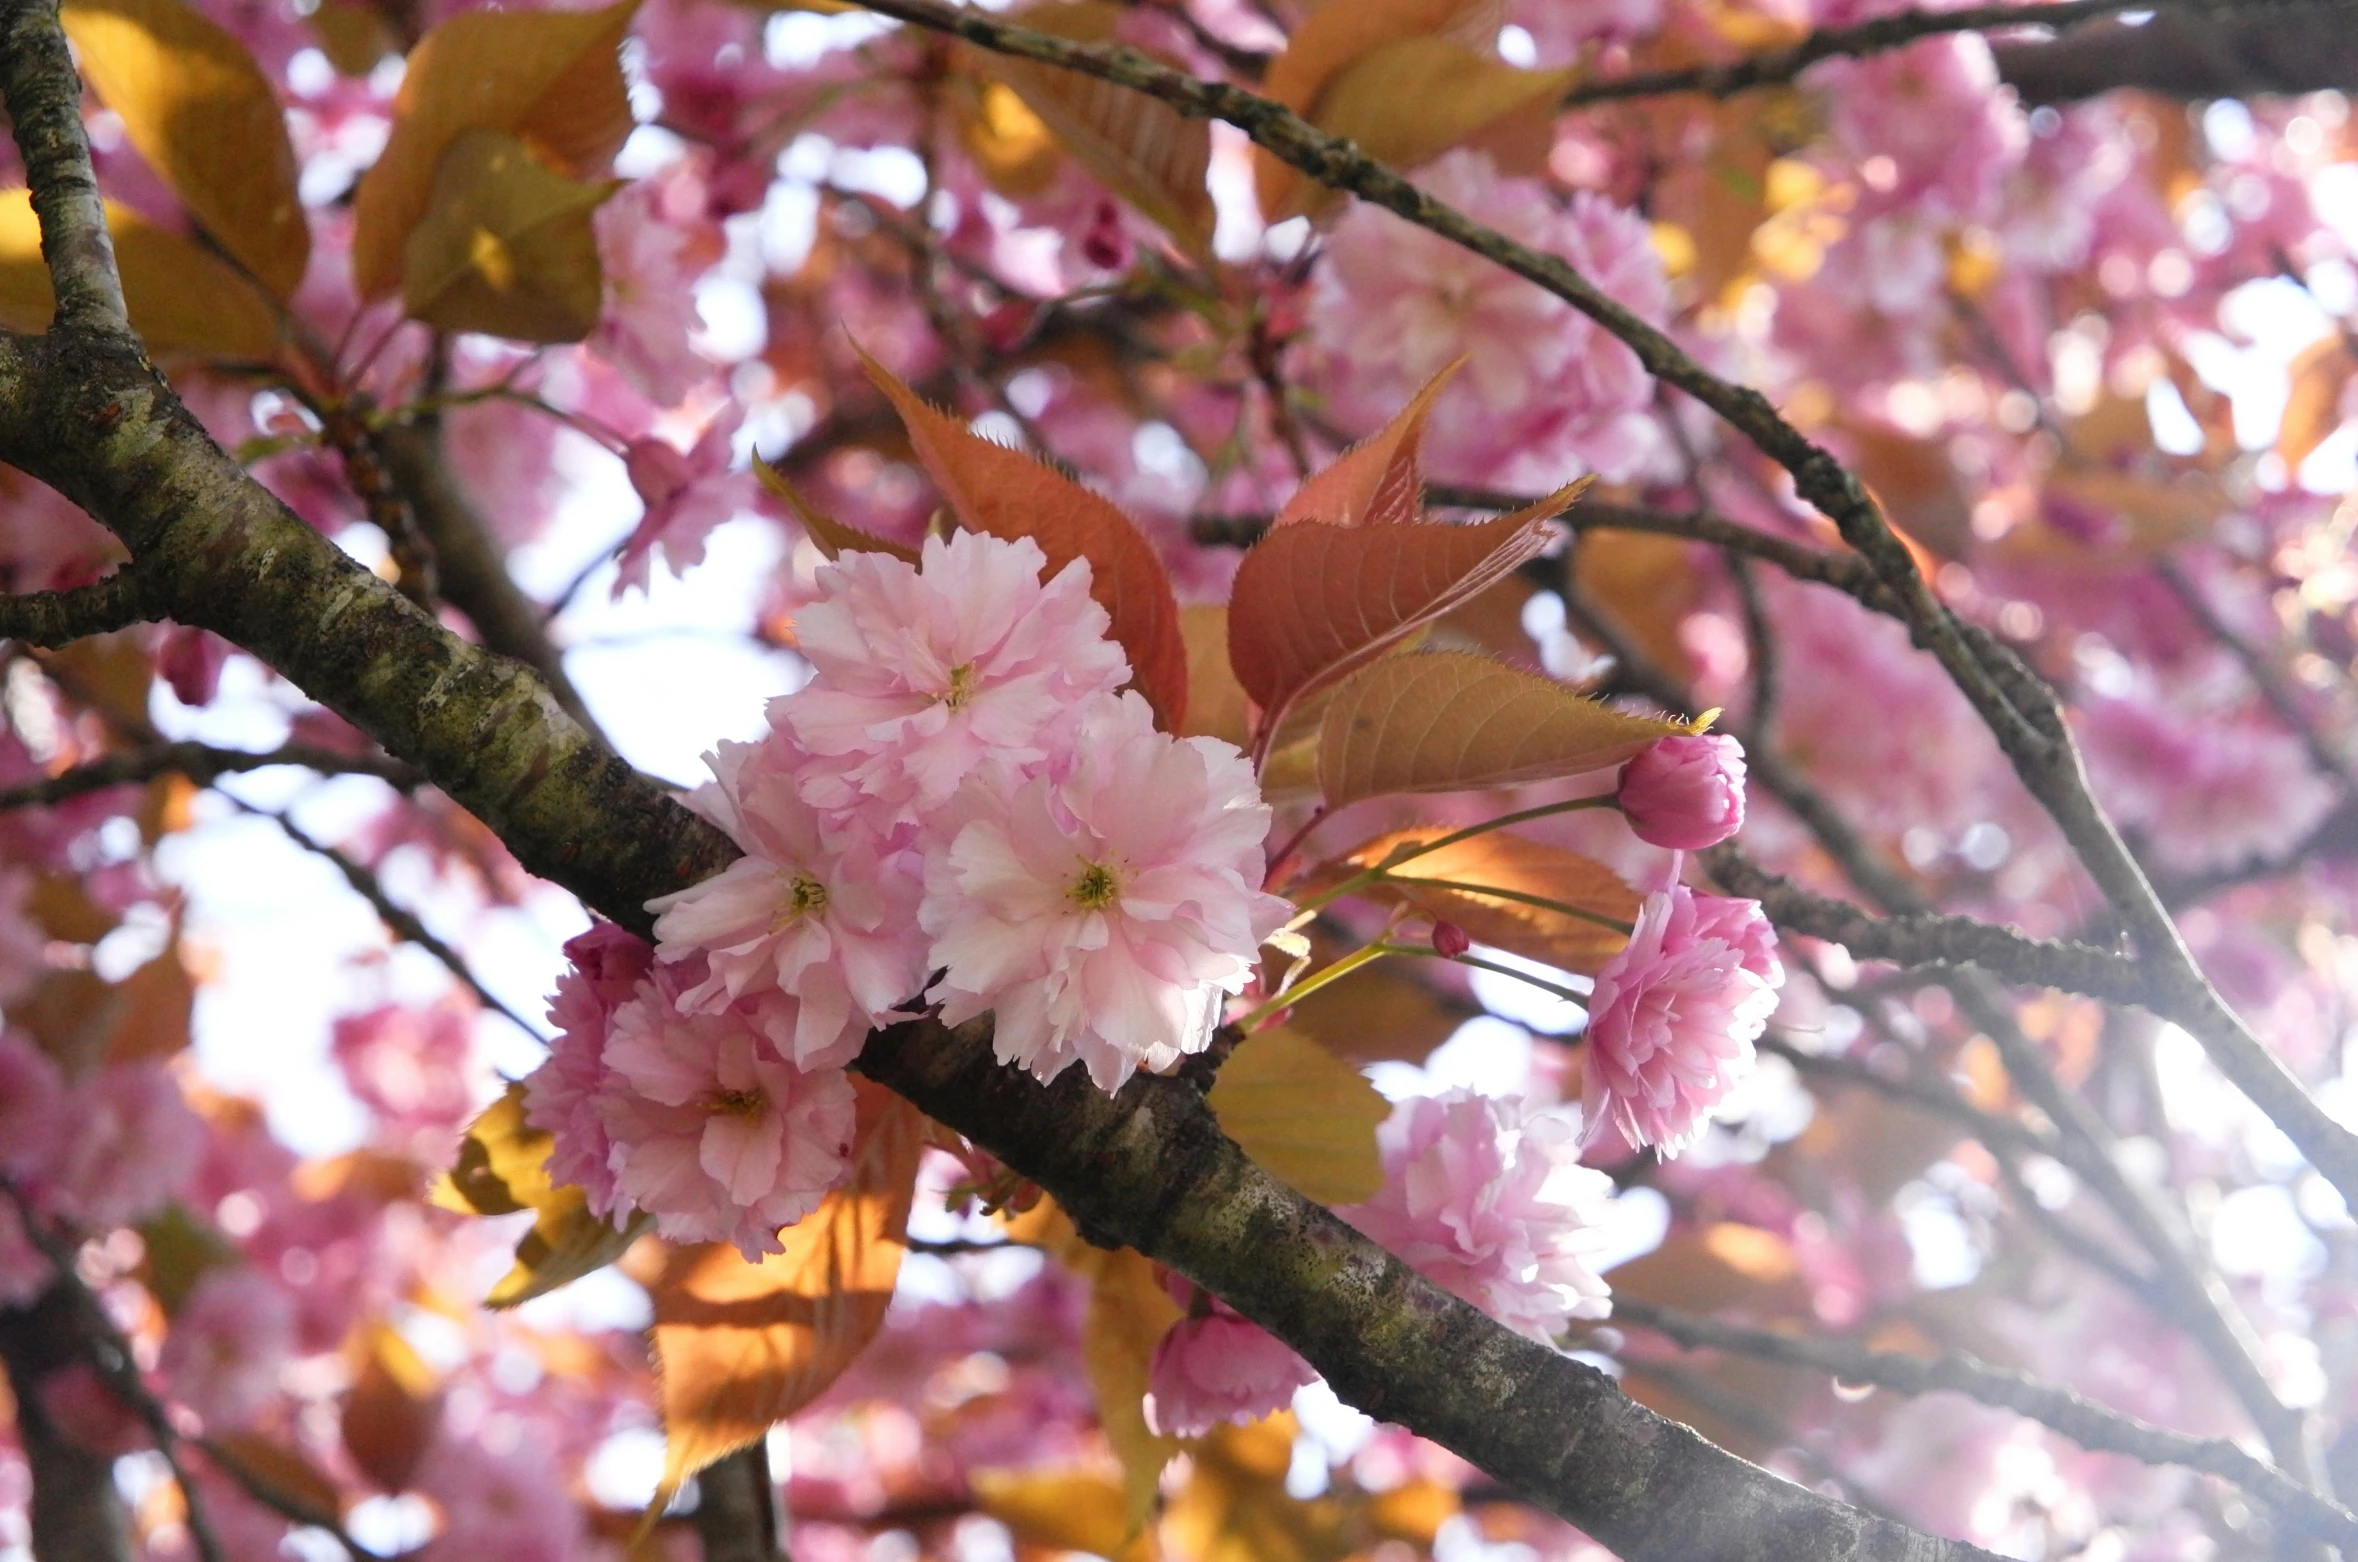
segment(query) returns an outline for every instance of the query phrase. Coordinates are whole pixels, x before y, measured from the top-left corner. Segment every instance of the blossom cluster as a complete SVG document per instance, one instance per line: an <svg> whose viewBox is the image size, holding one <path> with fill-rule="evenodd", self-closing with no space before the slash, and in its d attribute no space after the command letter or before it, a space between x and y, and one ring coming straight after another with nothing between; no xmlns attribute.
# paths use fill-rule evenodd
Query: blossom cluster
<svg viewBox="0 0 2358 1562"><path fill-rule="evenodd" d="M528 1119L556 1136L551 1173L584 1186L598 1214L644 1209L667 1238L734 1241L748 1256L778 1250L777 1231L808 1214L840 1178L855 1124L845 1069L871 1029L931 1002L951 1024L994 1010L996 1054L1047 1081L1078 1062L1105 1091L1207 1046L1226 997L1243 991L1260 944L1290 913L1260 886L1269 817L1248 764L1230 744L1160 733L1091 590L1085 559L1043 580L1048 559L1035 543L964 532L926 541L916 564L884 553L850 553L821 571L796 630L812 681L773 703L760 741L720 744L700 803L746 853L718 875L648 905L658 915L655 947L603 926L575 941L554 1010L561 1037L527 1090Z"/></svg>

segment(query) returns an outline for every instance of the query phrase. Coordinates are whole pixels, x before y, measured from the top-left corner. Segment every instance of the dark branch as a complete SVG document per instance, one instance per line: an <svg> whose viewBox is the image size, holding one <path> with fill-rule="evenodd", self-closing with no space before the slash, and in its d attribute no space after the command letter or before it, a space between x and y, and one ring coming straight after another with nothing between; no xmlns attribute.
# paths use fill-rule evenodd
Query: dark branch
<svg viewBox="0 0 2358 1562"><path fill-rule="evenodd" d="M917 1022L871 1036L858 1067L987 1148L1056 1197L1093 1241L1127 1244L1195 1280L1304 1354L1346 1402L1433 1439L1628 1558L1715 1562L1905 1558L1947 1562L1986 1555L1968 1544L1936 1541L1773 1477L1626 1399L1604 1374L1498 1326L1260 1169L1220 1132L1198 1093L1184 1081L1140 1075L1110 1098L1073 1070L1045 1088L992 1061L987 1023L952 1030Z"/></svg>
<svg viewBox="0 0 2358 1562"><path fill-rule="evenodd" d="M1844 1382L1877 1385L1909 1396L1949 1391L2039 1421L2087 1449L2123 1455L2146 1463L2183 1466L2229 1481L2269 1506L2291 1526L2347 1550L2358 1544L2358 1514L2308 1491L2299 1482L2226 1440L2188 1437L2109 1409L2069 1390L1960 1354L1929 1358L1870 1350L1847 1342L1808 1338L1736 1326L1617 1296L1613 1320L1652 1330L1686 1349L1709 1349L1821 1370Z"/></svg>
<svg viewBox="0 0 2358 1562"><path fill-rule="evenodd" d="M42 249L56 295L55 327L101 332L127 339L131 330L80 111L81 86L54 0L10 0L0 11L0 98L4 98L42 234Z"/></svg>
<svg viewBox="0 0 2358 1562"><path fill-rule="evenodd" d="M1790 82L1812 66L1833 58L1858 58L1889 51L1931 36L2022 27L2063 28L2137 9L2152 9L2156 0L2065 0L2061 3L1986 5L1945 12L1906 11L1847 27L1823 29L1789 47L1722 64L1650 72L1580 84L1566 93L1561 103L1568 110L1632 98L1691 93L1721 98Z"/></svg>
<svg viewBox="0 0 2358 1562"><path fill-rule="evenodd" d="M2183 100L2299 94L2317 90L2347 90L2358 81L2358 40L2346 11L2339 6L2313 3L2303 6L2167 8L2139 27L2105 22L2049 42L2004 44L1995 50L2000 73L2028 105L2064 103L2123 89L2140 89Z"/></svg>
<svg viewBox="0 0 2358 1562"><path fill-rule="evenodd" d="M48 806L113 786L146 782L161 774L176 773L203 787L222 776L277 766L301 767L323 774L370 775L399 787L415 786L420 778L410 767L383 755L355 755L295 742L264 753L224 749L196 742L172 742L122 751L65 771L40 782L0 790L0 811L29 806Z"/></svg>
<svg viewBox="0 0 2358 1562"><path fill-rule="evenodd" d="M112 632L158 616L145 578L133 566L125 566L91 585L55 591L41 591L0 597L0 638L46 648L58 647L84 637Z"/></svg>

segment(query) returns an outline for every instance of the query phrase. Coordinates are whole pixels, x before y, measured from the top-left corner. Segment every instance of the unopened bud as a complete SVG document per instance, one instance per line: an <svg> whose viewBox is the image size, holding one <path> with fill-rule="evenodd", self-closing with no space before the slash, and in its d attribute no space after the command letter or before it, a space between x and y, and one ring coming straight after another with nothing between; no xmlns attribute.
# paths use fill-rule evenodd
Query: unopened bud
<svg viewBox="0 0 2358 1562"><path fill-rule="evenodd" d="M1453 922L1442 920L1435 923L1431 935L1431 943L1436 952L1446 958L1455 958L1468 952L1473 944L1467 931Z"/></svg>

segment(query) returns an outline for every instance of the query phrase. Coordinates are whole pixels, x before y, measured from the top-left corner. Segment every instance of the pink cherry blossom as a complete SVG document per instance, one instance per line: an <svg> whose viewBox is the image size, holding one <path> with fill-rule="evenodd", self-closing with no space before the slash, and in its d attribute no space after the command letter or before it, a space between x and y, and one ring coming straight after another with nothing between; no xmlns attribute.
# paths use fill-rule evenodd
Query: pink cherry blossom
<svg viewBox="0 0 2358 1562"><path fill-rule="evenodd" d="M556 1183L582 1186L597 1213L609 1213L619 1201L610 1160L612 1147L602 1108L613 1077L603 1058L615 1011L630 1001L654 965L654 950L645 940L602 920L564 945L570 963L559 979L549 1013L556 1030L547 1060L526 1079L526 1119L533 1126L555 1136L547 1169Z"/></svg>
<svg viewBox="0 0 2358 1562"><path fill-rule="evenodd" d="M295 1304L280 1284L250 1265L238 1264L205 1272L174 1313L159 1363L176 1399L198 1412L212 1432L248 1423L277 1389L281 1369L296 1352Z"/></svg>
<svg viewBox="0 0 2358 1562"><path fill-rule="evenodd" d="M783 1055L800 1067L841 1066L855 1055L867 1030L924 986L928 964L915 925L920 886L913 854L890 846L864 817L831 818L804 801L798 786L808 758L781 736L758 744L722 743L709 760L718 782L715 813L748 855L689 889L653 900L661 957L668 963L701 953L709 975L680 996L684 1010L715 1013L750 993L772 990L794 995L792 1032L771 1037Z"/></svg>
<svg viewBox="0 0 2358 1562"><path fill-rule="evenodd" d="M654 1215L659 1233L673 1241L732 1241L749 1260L782 1250L777 1233L814 1210L843 1174L854 1127L854 1096L840 1069L805 1072L780 1059L744 1013L680 1014L652 985L616 1012L604 1058L619 1085L601 1100L619 1198Z"/></svg>
<svg viewBox="0 0 2358 1562"><path fill-rule="evenodd" d="M601 207L593 219L606 286L603 317L587 345L658 407L674 407L697 383L714 373L714 365L695 350L689 338L703 324L695 298L695 283L719 256L719 245L694 225L666 218L668 180L687 176L668 172L630 185Z"/></svg>
<svg viewBox="0 0 2358 1562"><path fill-rule="evenodd" d="M62 1112L73 1129L47 1169L47 1183L60 1213L78 1221L113 1225L154 1213L190 1177L201 1153L204 1128L186 1103L171 1069L156 1060L110 1063L69 1084Z"/></svg>
<svg viewBox="0 0 2358 1562"><path fill-rule="evenodd" d="M961 532L925 540L917 567L877 552L850 553L816 574L819 597L797 619L798 647L817 672L813 683L775 703L773 722L831 765L814 767L802 781L804 796L825 807L846 808L868 800L903 808L914 818L939 807L987 755L1026 765L1048 758L1049 726L1087 697L1119 688L1128 679L1127 659L1107 635L1110 619L1091 596L1087 561L1078 559L1043 584L1046 557L1035 543Z"/></svg>
<svg viewBox="0 0 2358 1562"><path fill-rule="evenodd" d="M734 436L743 419L743 407L732 404L714 418L690 449L684 453L666 440L650 437L632 441L625 457L626 471L646 510L640 523L622 547L613 594L648 585L652 554L660 548L666 565L676 576L702 561L708 534L743 510L753 497L748 474L731 468Z"/></svg>
<svg viewBox="0 0 2358 1562"><path fill-rule="evenodd" d="M570 1562L593 1553L581 1506L572 1499L565 1476L554 1455L527 1437L497 1452L479 1439L458 1437L446 1431L425 1451L413 1483L438 1509L439 1529L434 1540L416 1555L420 1562Z"/></svg>
<svg viewBox="0 0 2358 1562"><path fill-rule="evenodd" d="M1462 355L1466 365L1428 419L1424 456L1437 476L1550 487L1583 468L1617 479L1635 474L1657 447L1649 412L1653 384L1630 349L1557 298L1443 238L1365 205L1352 207L1336 224L1311 300L1308 332L1298 356L1303 383L1328 399L1333 417L1352 431L1378 428L1418 388ZM1486 154L1457 150L1419 173L1419 185L1491 228L1569 260L1579 272L1649 321L1662 322L1668 310L1667 285L1645 221L1596 194L1583 192L1562 208L1537 181L1502 177Z"/></svg>
<svg viewBox="0 0 2358 1562"><path fill-rule="evenodd" d="M1609 1312L1609 1289L1591 1268L1614 1190L1608 1176L1579 1164L1578 1129L1568 1116L1456 1089L1444 1095L1403 1100L1378 1132L1386 1180L1374 1198L1336 1212L1432 1280L1519 1332L1550 1340L1573 1318L1601 1318Z"/></svg>
<svg viewBox="0 0 2358 1562"><path fill-rule="evenodd" d="M1783 978L1769 926L1756 902L1699 895L1676 884L1643 900L1629 945L1613 956L1595 978L1585 1052L1583 1103L1588 1141L1611 1125L1631 1147L1652 1145L1673 1156L1701 1135L1712 1109L1752 1067L1754 1042L1764 1028Z"/></svg>
<svg viewBox="0 0 2358 1562"><path fill-rule="evenodd" d="M397 1134L443 1134L465 1122L477 1100L467 1066L472 1050L472 1014L453 1003L428 1008L385 1004L364 1013L340 1017L333 1025L331 1051L351 1092Z"/></svg>
<svg viewBox="0 0 2358 1562"><path fill-rule="evenodd" d="M1097 694L1083 709L1069 766L1023 780L996 766L977 774L958 799L962 828L929 850L921 923L935 938L932 960L947 970L935 993L950 1024L995 1009L996 1054L1047 1081L1078 1060L1102 1090L1117 1090L1136 1068L1158 1071L1207 1045L1223 996L1242 991L1261 940L1284 922L1290 908L1258 890L1270 817L1248 765L1231 745L1207 738L1180 740L1156 731L1142 696Z"/></svg>
<svg viewBox="0 0 2358 1562"><path fill-rule="evenodd" d="M1746 769L1741 744L1724 734L1669 737L1650 745L1624 766L1614 799L1641 841L1675 850L1700 850L1720 843L1741 828L1744 818Z"/></svg>
<svg viewBox="0 0 2358 1562"><path fill-rule="evenodd" d="M1149 1426L1159 1434L1182 1437L1203 1436L1219 1424L1252 1422L1289 1405L1295 1390L1316 1380L1317 1374L1297 1353L1217 1299L1187 1286L1206 1310L1181 1319L1167 1331L1152 1353L1145 1410Z"/></svg>

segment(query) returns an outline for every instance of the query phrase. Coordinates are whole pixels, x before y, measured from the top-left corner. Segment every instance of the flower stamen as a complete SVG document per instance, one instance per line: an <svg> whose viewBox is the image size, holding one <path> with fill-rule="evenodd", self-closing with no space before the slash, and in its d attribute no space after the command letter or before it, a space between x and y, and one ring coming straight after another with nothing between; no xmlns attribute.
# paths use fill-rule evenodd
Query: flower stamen
<svg viewBox="0 0 2358 1562"><path fill-rule="evenodd" d="M1068 889L1068 898L1083 910L1098 911L1111 905L1119 898L1120 890L1118 878L1109 866L1097 863L1086 863L1078 877Z"/></svg>

